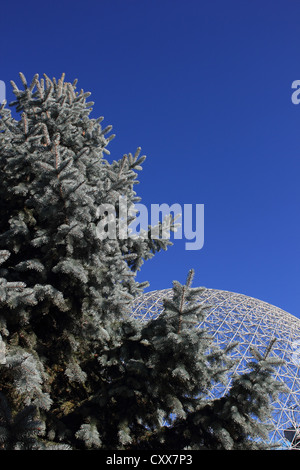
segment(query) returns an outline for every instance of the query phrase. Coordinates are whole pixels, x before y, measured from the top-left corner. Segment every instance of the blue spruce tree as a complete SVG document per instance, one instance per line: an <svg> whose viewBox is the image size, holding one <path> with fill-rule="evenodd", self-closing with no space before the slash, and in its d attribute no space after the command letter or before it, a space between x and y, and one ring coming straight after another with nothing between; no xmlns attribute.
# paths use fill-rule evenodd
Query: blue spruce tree
<svg viewBox="0 0 300 470"><path fill-rule="evenodd" d="M0 378L0 449L234 449L263 447L266 435L264 419L269 412L269 397L279 392L280 386L272 377L273 365L267 353L262 357L256 351L251 373L234 379L230 392L224 397L209 401L208 392L216 381L226 382L231 365L227 349L221 351L204 329L193 328L205 315L205 309L194 301L200 288L192 288L192 270L185 285L173 282L174 298L165 303L163 312L157 319L142 323L131 317L131 303L143 290L146 284L136 282L136 275L144 262L171 244L169 239L151 238L151 226L145 237L99 236L99 223L107 234L109 220L105 212L99 214L99 207L114 207L117 234L135 218L134 212L128 210L125 221L120 205L123 198L131 210L140 199L134 189L144 158L139 150L116 161L109 161L107 146L112 138L110 125L102 129L102 118L90 119L93 102L86 102L90 94L75 90L77 82L66 83L63 76L58 80L36 75L29 84L21 73L22 90L11 81L16 100L12 103L21 118L15 120L4 102L0 110ZM165 221L157 227L161 233L169 223Z"/></svg>

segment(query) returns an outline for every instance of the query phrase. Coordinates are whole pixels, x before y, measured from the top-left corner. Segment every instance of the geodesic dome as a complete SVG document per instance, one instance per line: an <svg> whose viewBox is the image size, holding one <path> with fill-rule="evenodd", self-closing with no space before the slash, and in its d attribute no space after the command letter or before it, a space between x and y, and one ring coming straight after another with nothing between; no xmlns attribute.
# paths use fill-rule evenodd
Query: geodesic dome
<svg viewBox="0 0 300 470"><path fill-rule="evenodd" d="M284 360L284 364L275 368L275 377L287 386L289 392L279 395L278 399L272 402L273 410L272 419L270 423L272 427L269 438L271 444L279 444L281 449L300 449L300 375L299 371L300 363L300 319L268 303L240 294L220 290L204 289L199 296L199 303L209 305L205 321L195 327L204 326L214 338L221 347L237 341L238 345L231 353L237 361L234 371L240 373L247 370L247 361L253 358L250 351L250 346L255 346L260 352L264 353L271 339L277 338L269 354ZM172 297L173 293L172 289L167 289L149 292L140 296L134 301L132 314L135 318L145 321L156 317L162 312L164 299ZM230 386L230 379L226 388L217 384L212 391L212 397L222 396Z"/></svg>

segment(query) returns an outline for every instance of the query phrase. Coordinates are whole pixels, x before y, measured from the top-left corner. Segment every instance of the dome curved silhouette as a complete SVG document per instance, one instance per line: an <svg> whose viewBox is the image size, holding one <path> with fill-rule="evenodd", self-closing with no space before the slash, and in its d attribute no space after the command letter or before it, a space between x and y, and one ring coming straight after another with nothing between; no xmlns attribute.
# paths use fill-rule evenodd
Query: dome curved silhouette
<svg viewBox="0 0 300 470"><path fill-rule="evenodd" d="M237 360L234 372L242 372L246 370L248 359L253 358L249 347L254 346L263 353L272 339L276 338L270 354L284 360L284 364L275 368L275 377L287 386L289 392L279 395L278 399L272 402L273 410L271 424L272 428L269 435L269 443L274 444L279 444L282 449L300 449L300 319L281 309L265 302L245 295L221 290L209 289L204 289L198 298L199 303L209 304L206 319L196 327L204 326L213 335L215 340L221 347L232 342L238 342L237 347L233 349L232 354ZM172 289L165 289L145 293L137 298L133 304L132 317L144 321L155 318L162 312L164 299L172 297L173 293ZM230 386L230 379L227 386L216 385L211 393L213 397L222 396Z"/></svg>

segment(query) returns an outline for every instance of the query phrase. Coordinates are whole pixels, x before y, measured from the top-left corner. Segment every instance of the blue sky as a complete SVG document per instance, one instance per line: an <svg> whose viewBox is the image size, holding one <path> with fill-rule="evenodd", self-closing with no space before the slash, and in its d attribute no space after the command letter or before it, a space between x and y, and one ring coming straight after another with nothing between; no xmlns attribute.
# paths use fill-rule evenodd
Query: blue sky
<svg viewBox="0 0 300 470"><path fill-rule="evenodd" d="M141 146L147 157L137 190L144 204L205 204L205 245L200 251L185 251L185 240L177 240L172 247L146 263L137 279L150 281L149 290L171 287L173 279L184 282L189 268L195 268L194 284L241 293L266 301L300 317L300 233L299 214L300 192L300 105L294 105L291 100L293 80L300 80L300 29L299 25L300 3L295 0L195 0L90 0L75 2L65 0L46 2L18 0L1 4L0 79L6 82L8 102L13 99L9 83L11 79L19 83L18 73L22 71L29 80L36 73L59 77L65 72L67 81L79 80L78 87L91 92L94 105L92 117L105 116L105 125L112 124L116 138L110 143L111 159L117 159Z"/></svg>

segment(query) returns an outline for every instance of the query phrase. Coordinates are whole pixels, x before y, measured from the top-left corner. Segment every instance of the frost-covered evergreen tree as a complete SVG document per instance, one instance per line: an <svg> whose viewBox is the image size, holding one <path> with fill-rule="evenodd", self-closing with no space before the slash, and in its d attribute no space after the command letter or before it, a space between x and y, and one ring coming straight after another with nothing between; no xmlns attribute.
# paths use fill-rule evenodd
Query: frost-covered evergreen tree
<svg viewBox="0 0 300 470"><path fill-rule="evenodd" d="M193 328L205 315L205 309L194 302L200 288L191 288L192 270L185 285L174 282L174 298L165 302L164 311L157 319L142 323L130 317L130 304L143 290L146 285L136 282L136 274L144 262L171 244L170 239L151 238L151 229L145 237L100 237L97 228L99 223L108 224L103 213L99 215L99 206L109 204L115 207L117 230L129 225L135 216L132 211L121 217L120 198L125 198L130 209L140 200L133 189L144 158L139 150L109 163L107 146L114 135L108 136L111 126L102 129L101 120L89 118L93 103L86 100L90 94L76 91L76 83L66 83L63 76L58 80L35 76L30 84L21 73L22 89L12 82L16 100L12 104L21 117L16 121L4 102L0 110L0 355L0 449L165 449L258 448L257 437L265 437L264 417L269 411L269 397L279 392L280 386L273 378L271 359L256 352L250 373L234 379L230 392L220 399L208 400L207 393L216 381L226 381L231 364L226 350L219 349L203 329ZM158 225L161 232L170 220Z"/></svg>

